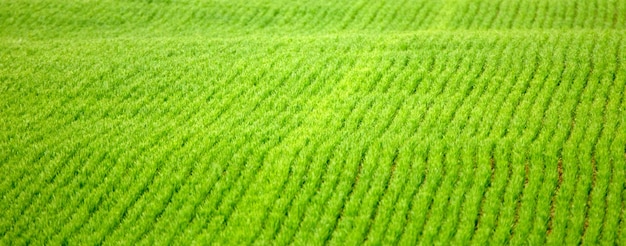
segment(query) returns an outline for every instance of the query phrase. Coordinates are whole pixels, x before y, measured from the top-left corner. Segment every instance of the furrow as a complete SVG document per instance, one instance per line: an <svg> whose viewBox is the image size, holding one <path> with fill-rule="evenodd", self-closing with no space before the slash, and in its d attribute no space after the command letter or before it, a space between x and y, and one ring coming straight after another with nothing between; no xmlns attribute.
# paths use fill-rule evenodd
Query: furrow
<svg viewBox="0 0 626 246"><path fill-rule="evenodd" d="M328 184L322 181L327 179L327 174L332 173L330 164L334 150L340 141L341 136L333 133L344 127L346 117L333 123L327 122L335 128L324 127L330 130L326 137L323 133L311 135L316 137L315 142L319 143L320 148L312 150L311 157L306 157L307 159L312 158L311 168L309 174L307 174L305 183L302 186L301 196L295 196L288 207L287 217L282 223L272 237L278 242L286 243L291 242L298 232L307 217L305 217L316 202L321 200L316 198L322 197L317 193L321 190L328 190L321 185ZM357 104L352 104L346 114L339 114L347 117L354 112L354 108ZM355 65L353 60L344 69L351 69ZM335 81L341 81L346 77L341 72L340 75ZM329 185L334 188L334 183ZM321 201L327 201L324 197ZM327 91L325 94L331 93Z"/></svg>
<svg viewBox="0 0 626 246"><path fill-rule="evenodd" d="M384 128L384 133L379 139L378 144L384 144L385 148L383 151L386 157L391 158L390 174L383 187L385 187L381 195L380 201L375 207L373 214L370 214L370 220L373 223L368 223L365 232L365 242L380 242L387 224L389 223L389 218L394 207L395 202L400 194L401 189L396 188L404 186L404 180L406 180L405 172L401 172L395 171L399 168L403 170L408 169L410 163L400 161L402 158L398 150L392 151L393 155L389 150L399 145L399 141L401 141L398 137L402 132L406 130L411 113L410 109L414 107L403 92L403 82L407 80L413 80L415 75L414 71L420 63L410 61L409 57L405 57L401 70L404 71L397 76L393 76L386 81L390 82L383 90L384 95L400 93L402 97L401 102L388 126ZM380 220L384 221L381 223L376 223ZM391 94L388 90L394 90Z"/></svg>
<svg viewBox="0 0 626 246"><path fill-rule="evenodd" d="M419 201L418 205L408 204L411 208L408 215L409 218L403 232L409 232L412 234L403 234L400 243L409 243L415 242L417 238L422 232L423 225L427 219L427 215L421 212L431 205L433 195L436 191L438 184L443 177L443 164L445 147L440 145L435 149L430 149L427 157L427 163L425 183L415 195L412 200ZM445 103L434 99L439 97L445 90L449 80L457 76L460 67L468 67L469 61L461 59L457 56L450 55L449 59L458 64L454 68L442 70L441 75L434 78L434 89L431 85L427 90L434 94L427 97L430 101L424 102L427 106L423 122L417 130L416 134L419 136L426 136L425 130L433 126L438 120L440 116L440 112ZM432 133L426 141L430 144L440 137ZM452 83L461 83L458 80ZM406 227L411 227L411 229L406 229ZM436 74L431 75L436 77Z"/></svg>
<svg viewBox="0 0 626 246"><path fill-rule="evenodd" d="M120 211L121 216L117 222L110 227L110 231L113 235L118 234L116 237L122 237L125 242L134 242L139 239L150 230L151 223L137 223L137 220L142 221L152 221L170 203L172 192L160 193L161 190L171 189L171 187L163 188L164 183L171 181L163 178L163 174L169 174L176 165L171 164L168 160L169 156L175 155L180 150L181 143L187 137L183 134L172 136L172 132L171 125L163 125L164 128L158 137L159 141L170 140L167 142L156 143L153 148L145 152L139 158L138 163L142 163L147 166L139 165L145 170L139 170L137 176L139 180L143 179L136 192L130 192L127 198L127 206ZM188 118L186 114L176 116L172 115L168 116L176 122L179 118ZM135 231L133 235L123 234L128 231ZM106 242L107 238L103 238L102 241ZM136 180L127 182L138 182ZM162 201L153 203L151 201ZM165 193L165 197L160 195Z"/></svg>
<svg viewBox="0 0 626 246"><path fill-rule="evenodd" d="M310 137L305 134L309 129L307 128L299 127L286 136L284 141L279 145L269 150L268 155L267 163L259 173L259 175L266 175L257 179L268 183L253 185L250 187L257 187L263 190L258 190L251 188L246 192L253 195L241 199L243 200L255 200L239 203L242 204L254 204L254 208L258 208L262 206L271 207L271 204L265 204L270 201L275 201L285 194L284 189L288 182L300 180L307 168L302 165L295 165L294 162L308 142L310 142ZM240 222L233 222L236 228L240 225L246 225L251 223L248 217L253 208L237 207L238 211L246 212L232 215L234 221L242 221ZM325 85L324 81L331 75L325 72L331 68L336 69L342 64L325 65L329 61L324 61L321 66L323 67L318 74L312 77L319 85ZM247 232L245 233L251 236L255 236L262 232L263 226L267 221L266 217L271 213L270 209L264 210L260 208L259 221L259 230L253 233ZM296 179L290 176L295 168L301 171L300 178ZM286 173L284 180L276 176L281 173ZM228 235L235 235L237 232L233 232ZM274 204L273 209L280 205ZM291 148L294 146L301 146L297 148ZM255 238L250 238L251 243ZM311 93L315 94L315 90ZM245 236L240 237L245 239ZM283 169L289 169L288 171Z"/></svg>
<svg viewBox="0 0 626 246"><path fill-rule="evenodd" d="M485 176L487 183L478 182L473 185L468 192L473 195L482 194L478 197L470 197L462 204L463 210L461 210L462 215L466 215L468 209L473 216L461 216L457 233L455 233L453 241L462 238L468 240L472 237L473 231L479 222L480 208L484 202L485 198L484 193L492 184L494 175L495 161L492 157L493 147L490 141L485 141L487 136L490 132L491 127L485 124L480 124L482 129L475 129L485 135L468 143L486 147L481 151L488 151L486 162L478 165L490 164L485 167L489 169L489 175ZM506 62L502 56L493 56L490 50L486 58L488 62L484 63L479 77L476 77L477 83L488 83L481 96L485 101L478 105L485 105L481 107L475 107L474 115L479 112L493 112L499 110L496 108L489 108L498 106L503 104L499 101L494 102L493 100L498 100L496 96L500 95L501 100L505 99L503 91L508 88L501 83L493 83L487 78L498 77L498 68L502 62ZM498 42L491 45L497 50L503 50L498 53L505 53L511 49L511 45L499 44L500 40L495 40ZM476 120L485 121L484 113L480 113L482 116L476 116ZM496 114L487 117L496 117ZM473 205L467 204L469 202L474 203ZM479 164L482 161L478 160ZM489 184L489 187L484 186Z"/></svg>
<svg viewBox="0 0 626 246"><path fill-rule="evenodd" d="M513 63L520 59L513 55L514 59L503 61L503 67L511 68L513 70L504 75L504 81L514 81L512 84L501 86L499 91L492 100L493 104L500 105L495 114L497 119L493 130L489 134L496 142L500 142L498 147L505 146L501 148L496 148L496 153L504 157L503 161L510 163L507 176L502 178L506 179L506 183L498 180L497 173L495 182L502 182L503 186L498 188L499 192L496 192L495 201L486 200L487 204L494 205L500 203L500 206L485 210L494 212L485 215L491 218L483 228L492 228L492 233L500 234L510 232L512 225L511 221L513 216L510 212L516 210L512 208L517 206L517 198L521 190L521 186L524 180L523 175L525 160L513 152L514 140L510 140L504 137L510 124L513 113L518 106L521 97L528 87L527 82L520 82L519 77L526 77L531 76L527 70L527 74L519 74L522 69L521 64ZM481 240L494 239L492 235L485 235ZM480 229L476 233L483 233L488 232ZM512 47L507 46L504 53L511 53L506 51ZM502 220L508 221L504 227L502 224ZM498 164L498 157L494 163ZM495 75L495 79L501 76ZM523 50L527 50L526 46Z"/></svg>
<svg viewBox="0 0 626 246"><path fill-rule="evenodd" d="M395 164L393 161L397 156L396 150L392 144L378 140L381 142L373 142L372 145L376 145L381 149L373 153L383 152L383 157L379 156L378 158L374 157L377 163L390 163L386 164L378 165L373 175L373 180L368 185L367 191L359 209L361 213L358 217L356 230L351 230L352 234L348 235L347 242L361 243L365 241L368 232L378 211L381 197L386 193L389 185L389 181L392 177ZM403 120L398 118L398 114L402 107L403 97L393 98L392 106L382 110L383 115L387 116L388 122L384 123L378 131L374 130L374 139L382 139L393 123L401 124ZM380 158L388 160L389 162L382 161ZM381 170L382 167L386 169Z"/></svg>
<svg viewBox="0 0 626 246"><path fill-rule="evenodd" d="M531 162L530 155L527 149L530 144L528 141L528 135L524 134L527 122L526 118L529 113L529 107L537 94L537 89L533 85L537 75L543 73L539 69L539 60L536 46L531 46L526 49L532 52L523 60L534 60L534 63L529 67L524 67L520 77L524 78L523 87L517 90L521 90L514 112L510 112L511 116L510 127L505 134L512 139L519 139L519 143L514 146L513 151L517 166L524 162L524 184L517 193L512 194L513 198L508 201L517 200L517 205L510 226L500 229L505 234L509 234L508 240L515 245L516 240L522 240L528 233L530 229L530 223L533 215L532 211L536 202L535 198L538 188L542 181L541 165ZM500 241L505 240L506 235L501 235Z"/></svg>
<svg viewBox="0 0 626 246"><path fill-rule="evenodd" d="M602 242L617 243L619 233L620 215L623 210L622 201L624 199L622 195L624 175L624 169L619 166L623 165L624 161L620 161L619 157L612 153L612 143L617 136L617 133L624 121L616 120L620 118L619 108L623 101L624 95L623 90L618 88L625 88L623 67L621 59L623 48L622 36L615 39L615 50L613 62L615 64L612 75L612 87L608 90L604 108L603 128L600 137L599 144L596 148L597 156L606 156L603 158L598 158L599 163L606 165L610 173L608 189L605 199L605 216L602 224L599 238ZM588 240L586 235L583 240ZM590 235L589 239L594 239Z"/></svg>
<svg viewBox="0 0 626 246"><path fill-rule="evenodd" d="M397 169L403 166L402 157L408 162L407 167L408 171L407 176L408 180L404 182L398 177L398 181L403 183L402 192L398 196L397 201L392 204L393 208L393 212L391 212L388 225L380 224L373 225L376 232L376 225L381 225L385 237L381 240L386 243L397 243L403 231L406 222L406 215L411 209L411 203L415 194L423 182L424 176L425 161L427 150L423 151L418 146L420 137L415 134L409 134L403 145L401 145L398 151L398 162ZM423 119L424 114L427 109L423 105L419 103L419 99L412 92L406 99L406 104L411 106L406 111L412 117L407 118L407 122L404 128L408 133L415 133ZM427 82L425 71L430 71L434 64L434 60L430 60L419 67L417 71L413 72L408 81L414 80L417 85L411 85L408 89L414 92L423 84ZM399 177L403 173L397 171Z"/></svg>
<svg viewBox="0 0 626 246"><path fill-rule="evenodd" d="M435 195L435 200L431 209L433 216L429 216L429 219L424 226L424 233L421 238L421 243L426 244L431 244L437 234L439 236L443 220L445 220L449 214L446 210L449 204L446 200L454 190L455 180L458 180L461 163L459 158L460 154L460 149L457 140L457 135L464 127L466 118L458 115L468 111L464 107L474 103L468 103L465 101L473 99L476 80L482 76L484 71L485 59L476 62L468 65L469 67L458 73L463 76L458 79L460 88L452 88L450 92L454 95L449 97L452 104L440 115L444 118L439 120L441 122L450 122L448 123L440 123L444 128L441 139L448 149L446 153L446 160L445 167L452 169L445 176L441 187ZM466 49L471 51L474 47L468 46Z"/></svg>
<svg viewBox="0 0 626 246"><path fill-rule="evenodd" d="M380 31L387 31L396 29L399 21L397 21L399 17L401 17L399 18L405 17L404 13L399 10L401 10L414 8L414 6L407 6L407 1L409 0L403 0L395 5L388 8L393 9L393 11L385 11L389 14L382 20L387 20L380 23L382 23L378 26L382 26Z"/></svg>
<svg viewBox="0 0 626 246"><path fill-rule="evenodd" d="M522 99L529 87L529 82L527 78L532 79L536 68L526 69L516 64L510 66L516 71L512 76L512 78L507 76L506 81L520 81L514 84L503 103L503 107L499 111L498 115L504 115L499 117L503 130L498 130L500 136L496 136L503 140L505 145L509 145L510 154L511 167L507 184L503 195L501 208L495 222L494 234L489 241L493 244L507 244L515 225L515 219L518 215L521 204L520 196L527 183L528 179L527 175L529 171L526 147L520 147L529 144L519 141L519 135L522 130L516 132L509 129L514 129L512 122L515 116L515 112L519 112ZM528 60L523 57L512 55L515 60ZM529 44L525 43L523 50L530 50ZM531 53L530 56L535 56Z"/></svg>
<svg viewBox="0 0 626 246"><path fill-rule="evenodd" d="M532 148L534 152L540 149L545 149L543 160L549 170L546 171L547 178L544 182L544 186L540 192L540 197L538 200L543 202L537 208L538 213L535 222L536 225L531 236L535 237L536 243L544 243L546 231L549 237L554 235L555 222L558 225L561 221L556 222L552 220L559 209L559 197L567 198L568 196L560 193L569 194L567 183L570 179L571 171L570 166L574 164L563 162L562 149L558 147L563 144L570 128L558 128L557 125L567 125L571 126L571 119L566 119L573 109L567 110L562 108L568 105L563 105L566 94L573 79L573 74L576 70L569 69L568 62L570 56L565 54L559 57L563 61L555 60L562 63L558 81L548 79L547 84L555 86L552 90L555 90L546 101L545 108L541 122L543 125L532 141L534 142ZM562 48L565 50L573 44L567 39ZM548 194L551 194L552 199L543 196ZM545 211L550 211L546 215ZM550 201L549 206L547 201Z"/></svg>
<svg viewBox="0 0 626 246"><path fill-rule="evenodd" d="M559 104L559 112L548 119L556 125L569 125L570 127L555 128L554 135L551 140L552 146L563 146L563 149L552 149L562 157L563 169L563 181L559 189L556 200L555 217L560 219L553 224L551 237L547 241L554 240L561 242L566 238L566 227L573 226L564 220L567 218L561 216L568 213L572 210L577 210L577 208L571 207L571 202L578 187L576 187L577 180L580 180L582 175L585 175L585 166L589 165L590 161L583 165L581 158L575 156L578 150L571 150L576 148L576 140L572 141L567 140L572 131L574 116L578 98L587 81L586 77L582 79L577 79L577 72L586 74L581 76L587 76L592 67L586 68L579 68L578 62L575 56L570 54L566 59L564 65L566 67L560 87L565 87L563 93L556 92L554 98ZM571 66L574 71L568 71ZM587 178L581 181L586 182Z"/></svg>
<svg viewBox="0 0 626 246"><path fill-rule="evenodd" d="M237 145L243 145L236 148L237 150L213 158L220 159L226 158L234 161L229 161L223 160L219 162L230 163L229 166L220 173L216 173L218 176L215 184L211 186L211 191L206 193L206 198L198 199L203 203L197 205L194 213L205 215L201 217L197 216L193 216L189 222L193 230L187 230L183 236L188 240L191 236L206 230L207 222L200 221L212 219L210 215L225 209L231 209L231 201L226 199L230 196L236 195L240 191L225 192L228 187L235 187L245 179L249 179L256 169L261 167L266 154L269 149L280 142L280 137L271 137L268 142L262 138L252 141L247 141L242 137ZM252 105L250 109L255 111L242 114L240 120L244 120L246 116L255 115L260 111L255 110L262 101L267 99L270 94L255 92L261 101ZM284 127L280 125L274 124L271 128L267 129L267 133L278 130L277 136L281 136L292 129ZM287 70L283 78L278 80L277 85L283 85L285 80L292 74ZM246 129L246 124L242 122L237 124L242 125L241 133L248 134L253 134ZM250 156L256 148L261 156ZM195 211L198 207L203 208L203 212ZM285 120L284 116L277 115L278 119ZM271 88L276 89L274 84ZM263 117L260 114L256 117ZM212 234L205 234L206 237ZM213 223L218 223L216 219ZM225 200L228 204L224 205ZM206 212L205 209L211 209ZM229 125L234 123L226 123Z"/></svg>
<svg viewBox="0 0 626 246"><path fill-rule="evenodd" d="M239 185L243 185L242 190L243 193L235 197L230 206L232 209L224 214L224 218L222 223L226 228L228 225L229 219L234 211L238 211L238 207L242 199L246 199L246 194L251 193L250 189L245 188L250 186L250 182L254 183L254 182L266 180L261 176L265 173L267 173L266 169L270 166L263 162L267 161L269 164L273 161L267 159L268 156L266 156L260 164L258 172L253 173L248 182L242 183ZM323 66L318 65L319 69L316 68L312 73L305 77L305 80L309 82L302 85L302 89L296 89L294 92L298 95L308 95L304 94L303 90L308 87L313 83L314 83L318 76L322 72ZM284 128L287 133L294 131L301 123L289 128ZM269 157L271 158L272 150L276 146L272 146L264 155L270 155ZM222 203L218 203L217 207L222 207ZM261 186L254 185L250 187L263 187ZM279 141L279 142L275 144L279 144L283 141ZM253 191L251 194L255 194Z"/></svg>
<svg viewBox="0 0 626 246"><path fill-rule="evenodd" d="M346 117L331 121L327 121L325 116L317 119L313 118L314 121L325 121L324 128L334 129L335 134L331 135L329 139L332 144L331 151L326 162L326 167L321 177L315 195L311 198L311 203L303 213L301 221L298 224L289 234L285 239L290 242L302 243L310 241L314 236L315 232L307 229L312 227L319 222L323 215L318 211L326 211L321 209L328 204L338 194L335 191L339 185L345 164L339 157L345 157L348 152L341 151L348 131L357 127L363 116L364 112L369 106L357 99L352 100L344 99L339 100L340 104L333 105L334 94L344 94L343 90L349 90L349 88L338 87L324 102L320 103L320 107L316 108L312 115L330 116L331 112L326 111L325 108L332 108L333 111L338 110L338 115L346 115ZM357 74L353 75L349 74L343 81L349 81L356 78L351 76L360 76ZM353 71L358 71L358 64L357 67L353 67ZM320 240L318 235L316 240Z"/></svg>
<svg viewBox="0 0 626 246"><path fill-rule="evenodd" d="M353 9L352 7L352 11L348 11L346 12L346 16L344 18L341 22L341 27L338 29L342 30L345 30L352 25L354 25L353 23L358 19L357 17L361 12L368 4L368 2L366 1L361 1L361 3L355 3Z"/></svg>
<svg viewBox="0 0 626 246"><path fill-rule="evenodd" d="M463 94L464 98L459 107L454 111L450 125L443 140L452 147L454 151L458 151L458 158L454 159L452 166L458 165L462 166L454 173L460 177L452 177L452 180L445 182L454 185L450 194L444 195L451 198L449 204L441 203L439 210L443 210L446 216L441 216L433 225L441 227L436 230L431 230L431 235L427 235L426 244L430 241L430 238L437 234L437 236L434 240L438 242L449 242L454 235L460 214L461 206L464 195L469 187L471 180L469 179L472 166L467 164L475 162L473 158L461 158L462 154L467 152L460 147L459 136L471 126L468 127L472 118L476 119L479 117L472 117L472 111L469 107L473 107L477 110L482 110L484 106L480 106L479 99L485 96L485 92L488 82L482 79L486 63L486 57L483 56L480 61L474 66L481 69L477 72L472 72L475 76L463 80L471 84L469 88L465 88ZM469 146L473 149L477 141L467 141L462 145Z"/></svg>
<svg viewBox="0 0 626 246"><path fill-rule="evenodd" d="M610 87L606 80L602 78L600 74L611 74L607 71L602 71L604 67L611 66L602 62L607 58L597 59L605 54L598 49L598 45L594 44L588 56L590 57L590 74L585 79L589 81L586 85L579 97L575 121L585 124L580 128L584 128L576 148L579 160L582 159L581 168L582 173L580 177L574 198L573 208L583 208L579 210L572 209L571 221L572 220L577 222L568 229L568 235L576 235L581 241L589 228L589 221L590 217L597 218L603 218L603 209L594 215L589 214L589 210L597 206L592 200L604 199L604 194L597 194L598 185L605 176L609 177L602 172L607 164L603 160L596 152L603 122L602 118L605 113L603 110L605 104L604 99L607 92L602 89ZM591 230L600 229L596 224L592 224ZM598 114L589 114L585 112L598 112ZM579 199L584 201L584 205L579 202Z"/></svg>
<svg viewBox="0 0 626 246"><path fill-rule="evenodd" d="M329 231L318 230L318 236L325 242L332 242L335 240L344 241L348 231L345 227L351 228L358 221L354 221L358 211L358 203L356 203L367 191L372 178L373 171L367 159L374 158L370 156L371 150L371 142L378 137L382 133L376 133L376 118L371 113L382 111L381 107L385 107L376 99L375 95L379 88L383 88L388 75L384 72L394 67L397 60L393 59L390 61L383 61L386 65L380 70L373 72L371 77L365 78L365 81L369 81L368 85L364 89L364 95L362 99L368 102L367 110L360 120L359 119L354 130L346 133L349 137L354 138L353 143L348 143L345 148L357 150L348 152L349 159L355 158L345 164L354 166L352 170L356 169L355 175L344 180L346 182L339 183L337 188L342 190L342 193L348 192L341 202L340 209L330 211L337 211L337 215L333 216L334 220L331 224L331 228L325 229ZM330 206L334 207L336 203L331 200ZM367 136L364 132L368 132Z"/></svg>

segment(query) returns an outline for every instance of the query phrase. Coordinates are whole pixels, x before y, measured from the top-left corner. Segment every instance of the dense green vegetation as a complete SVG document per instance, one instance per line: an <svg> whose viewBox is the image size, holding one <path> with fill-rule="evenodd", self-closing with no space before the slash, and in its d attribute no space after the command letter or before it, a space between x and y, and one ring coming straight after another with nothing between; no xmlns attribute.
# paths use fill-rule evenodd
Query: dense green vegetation
<svg viewBox="0 0 626 246"><path fill-rule="evenodd" d="M207 244L333 244L337 245L380 244L579 244L626 245L626 1L608 0L581 1L497 0L404 1L166 0L95 1L87 0L0 0L0 244Z"/></svg>

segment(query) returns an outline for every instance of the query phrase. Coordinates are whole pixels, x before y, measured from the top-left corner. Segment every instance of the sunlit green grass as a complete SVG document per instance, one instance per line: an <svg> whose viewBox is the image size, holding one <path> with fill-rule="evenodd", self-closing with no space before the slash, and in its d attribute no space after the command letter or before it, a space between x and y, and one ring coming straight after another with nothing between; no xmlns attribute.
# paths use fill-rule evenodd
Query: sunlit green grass
<svg viewBox="0 0 626 246"><path fill-rule="evenodd" d="M0 0L0 178L0 244L244 244L357 245L364 244L540 244L626 244L626 100L626 2L622 1L382 1L120 1Z"/></svg>

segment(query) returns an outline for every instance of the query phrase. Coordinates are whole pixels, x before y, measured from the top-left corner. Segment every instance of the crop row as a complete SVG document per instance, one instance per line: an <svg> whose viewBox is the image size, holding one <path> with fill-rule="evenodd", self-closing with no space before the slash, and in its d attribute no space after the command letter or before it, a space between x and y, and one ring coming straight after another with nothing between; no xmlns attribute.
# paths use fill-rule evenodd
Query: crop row
<svg viewBox="0 0 626 246"><path fill-rule="evenodd" d="M504 33L434 32L427 35L402 34L387 36L350 35L333 37L261 40L166 40L77 42L69 45L64 42L3 42L1 59L2 133L0 176L1 211L0 236L3 243L104 243L153 244L157 242L278 243L413 243L453 242L494 243L568 243L625 242L624 201L626 154L624 36L615 32L572 32L556 35L540 32L518 35Z"/></svg>
<svg viewBox="0 0 626 246"><path fill-rule="evenodd" d="M28 0L10 1L4 0L0 7L1 35L14 38L89 38L188 36L239 36L254 33L293 35L350 32L378 33L383 32L407 32L419 30L482 30L487 29L506 30L559 29L563 30L588 29L623 29L626 25L626 3L619 1L598 0L581 2L564 0L548 1L525 0L521 1L503 0L493 1L489 0L415 1L390 2L386 1L301 1L297 2L289 1L133 1L122 2L111 0L94 2L45 0Z"/></svg>

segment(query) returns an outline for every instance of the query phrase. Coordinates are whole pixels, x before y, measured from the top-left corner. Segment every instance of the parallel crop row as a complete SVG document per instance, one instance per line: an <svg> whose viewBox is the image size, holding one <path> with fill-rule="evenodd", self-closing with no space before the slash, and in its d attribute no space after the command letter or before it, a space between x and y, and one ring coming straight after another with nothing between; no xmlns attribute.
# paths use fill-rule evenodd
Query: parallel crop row
<svg viewBox="0 0 626 246"><path fill-rule="evenodd" d="M111 0L94 2L46 0L5 1L0 5L0 18L3 24L1 35L14 38L91 38L119 37L208 36L215 34L225 37L244 36L250 33L290 35L317 34L350 32L387 33L423 30L552 30L607 29L620 30L626 27L626 4L622 1L587 1L583 2L562 0L556 1L469 0L431 1L424 0L391 2L379 1L301 1L297 2L281 0L277 1L138 1L122 2Z"/></svg>
<svg viewBox="0 0 626 246"><path fill-rule="evenodd" d="M575 33L551 37L540 33L525 37L498 35L493 38L460 38L443 33L433 39L408 35L362 43L359 36L331 45L306 44L308 39L298 40L304 47L280 41L273 45L258 43L243 50L232 47L235 43L208 45L189 41L182 49L171 42L131 47L148 55L140 60L120 53L119 60L105 64L94 60L72 60L78 53L59 54L54 43L46 46L56 53L38 50L39 55L67 61L64 68L48 60L34 61L44 69L49 69L47 84L35 74L16 68L24 58L13 62L15 70L5 78L9 86L2 91L12 103L4 105L3 162L2 209L7 212L1 226L4 240L47 243L92 242L220 241L224 243L281 242L378 242L397 243L450 241L454 242L499 243L524 241L573 243L622 240L624 142L622 36L610 33L592 40ZM20 92L16 79L30 77L29 92ZM158 59L161 65L149 67L143 66L144 59ZM79 43L80 49L88 51L97 47ZM213 54L183 59L196 53ZM215 55L226 58L213 64ZM104 47L113 53L118 46Z"/></svg>
<svg viewBox="0 0 626 246"><path fill-rule="evenodd" d="M0 244L289 244L527 244L626 244L626 34L625 1L396 1L299 1L97 1L20 0L0 3L0 178Z"/></svg>

